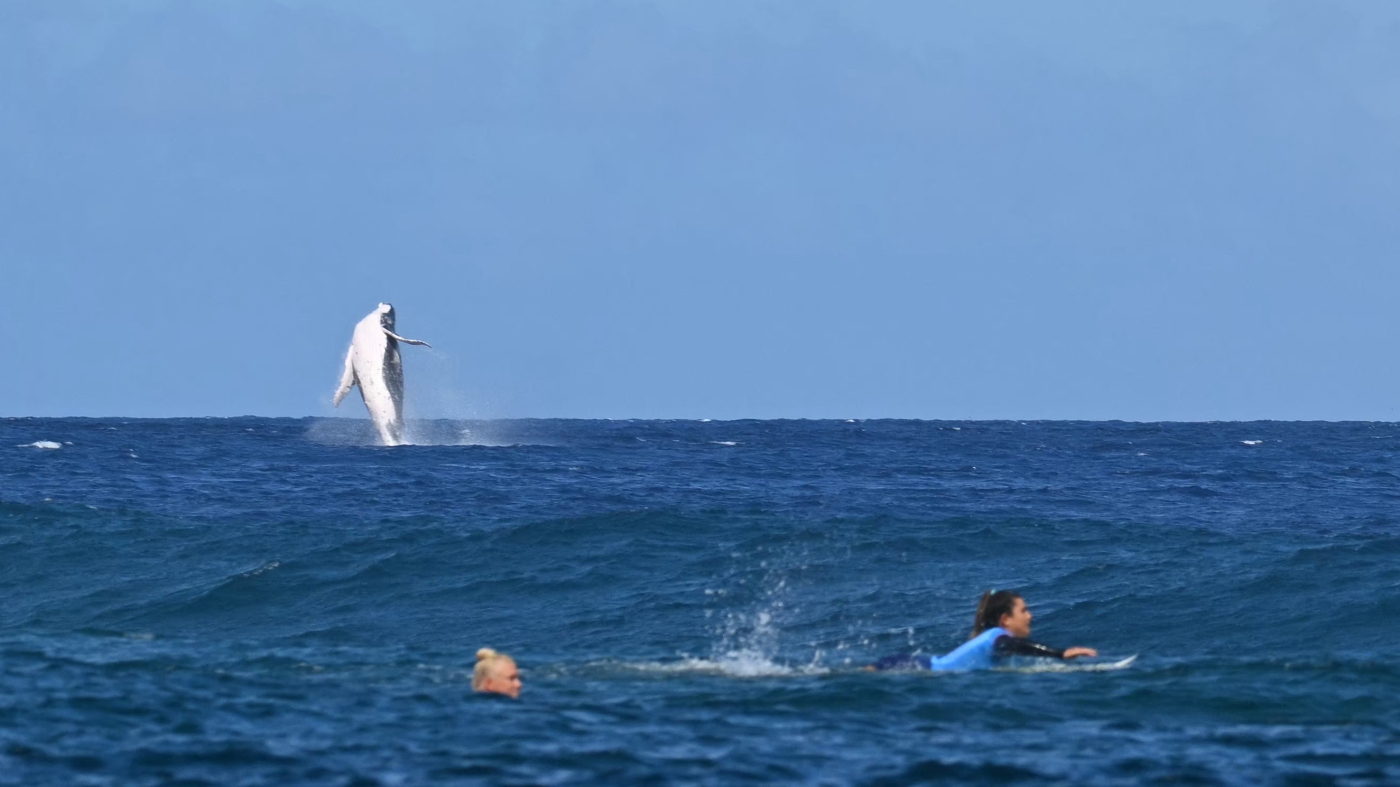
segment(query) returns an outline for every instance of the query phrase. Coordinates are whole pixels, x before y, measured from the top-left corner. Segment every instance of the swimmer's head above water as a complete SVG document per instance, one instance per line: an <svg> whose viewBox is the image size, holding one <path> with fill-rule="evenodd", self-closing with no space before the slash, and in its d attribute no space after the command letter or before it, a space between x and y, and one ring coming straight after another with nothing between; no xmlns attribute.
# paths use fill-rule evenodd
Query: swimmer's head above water
<svg viewBox="0 0 1400 787"><path fill-rule="evenodd" d="M473 672L472 687L474 691L499 694L518 699L522 688L522 683L517 665L511 657L497 652L490 648L481 648L477 653L477 661Z"/></svg>

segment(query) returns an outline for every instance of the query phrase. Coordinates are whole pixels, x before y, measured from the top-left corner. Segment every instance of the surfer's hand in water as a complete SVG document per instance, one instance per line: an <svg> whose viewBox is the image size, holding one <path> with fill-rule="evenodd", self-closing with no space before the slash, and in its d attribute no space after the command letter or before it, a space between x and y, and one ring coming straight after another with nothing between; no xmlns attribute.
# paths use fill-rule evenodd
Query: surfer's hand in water
<svg viewBox="0 0 1400 787"><path fill-rule="evenodd" d="M1084 647L1072 647L1065 650L1063 656L1065 660L1081 657L1095 657L1099 655L1096 649Z"/></svg>

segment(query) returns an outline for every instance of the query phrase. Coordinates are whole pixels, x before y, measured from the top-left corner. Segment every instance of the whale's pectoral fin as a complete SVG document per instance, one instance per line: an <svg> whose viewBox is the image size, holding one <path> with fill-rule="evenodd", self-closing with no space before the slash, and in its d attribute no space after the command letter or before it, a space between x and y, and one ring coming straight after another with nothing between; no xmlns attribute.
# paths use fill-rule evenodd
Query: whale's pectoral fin
<svg viewBox="0 0 1400 787"><path fill-rule="evenodd" d="M431 348L431 345L424 341L409 339L402 337L385 328L384 333L388 336L396 340L407 344L423 346Z"/></svg>
<svg viewBox="0 0 1400 787"><path fill-rule="evenodd" d="M333 406L338 407L342 400L357 381L353 367L353 346L347 353L343 372L339 386L333 398Z"/></svg>

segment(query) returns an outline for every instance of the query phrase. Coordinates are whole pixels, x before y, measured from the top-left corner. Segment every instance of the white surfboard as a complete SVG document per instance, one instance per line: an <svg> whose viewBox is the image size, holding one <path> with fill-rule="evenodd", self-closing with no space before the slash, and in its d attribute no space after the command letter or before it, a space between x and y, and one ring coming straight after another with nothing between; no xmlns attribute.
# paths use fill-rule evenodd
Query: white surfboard
<svg viewBox="0 0 1400 787"><path fill-rule="evenodd" d="M1094 672L1113 671L1125 669L1135 662L1137 655L1133 655L1119 660L1108 662L1078 663L1074 661L1049 661L1017 667L1004 668L1008 671L1033 673L1044 672Z"/></svg>

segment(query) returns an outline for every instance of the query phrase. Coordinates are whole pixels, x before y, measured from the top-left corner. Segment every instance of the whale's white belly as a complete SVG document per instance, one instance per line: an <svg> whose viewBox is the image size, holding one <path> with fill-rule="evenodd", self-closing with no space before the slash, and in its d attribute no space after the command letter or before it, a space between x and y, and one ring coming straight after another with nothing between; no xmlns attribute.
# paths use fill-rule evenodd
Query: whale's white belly
<svg viewBox="0 0 1400 787"><path fill-rule="evenodd" d="M400 355L395 341L384 334L376 314L357 325L352 343L351 354L356 380L369 414L385 445L397 445L401 443L403 398L402 369Z"/></svg>
<svg viewBox="0 0 1400 787"><path fill-rule="evenodd" d="M356 324L338 388L332 402L337 408L352 386L358 387L383 444L392 446L401 444L404 385L399 343L431 347L424 341L403 337L394 333L394 311L391 305L381 302L376 310Z"/></svg>

